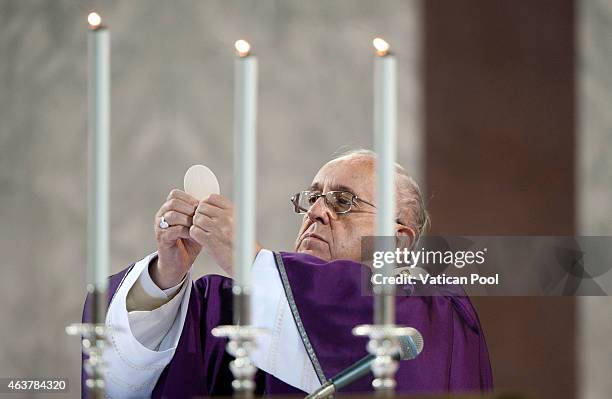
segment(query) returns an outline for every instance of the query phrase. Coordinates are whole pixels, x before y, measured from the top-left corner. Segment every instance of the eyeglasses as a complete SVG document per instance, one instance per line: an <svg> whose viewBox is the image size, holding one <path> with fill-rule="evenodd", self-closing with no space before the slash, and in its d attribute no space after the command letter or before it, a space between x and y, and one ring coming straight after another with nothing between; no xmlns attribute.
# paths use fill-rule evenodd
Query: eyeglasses
<svg viewBox="0 0 612 399"><path fill-rule="evenodd" d="M298 214L303 214L307 213L320 197L323 197L326 204L335 214L345 214L350 212L353 208L353 206L359 206L358 201L376 208L374 204L360 198L356 195L350 192L344 191L330 191L324 194L317 191L302 191L293 195L290 199L294 207L294 212ZM405 226L399 219L396 219L396 223Z"/></svg>
<svg viewBox="0 0 612 399"><path fill-rule="evenodd" d="M319 198L323 196L327 206L337 214L344 214L350 212L354 206L358 206L358 200L375 208L373 204L360 198L354 194L346 191L330 191L324 194L316 191L302 191L295 194L290 198L294 206L294 211L299 214L303 214L309 211Z"/></svg>

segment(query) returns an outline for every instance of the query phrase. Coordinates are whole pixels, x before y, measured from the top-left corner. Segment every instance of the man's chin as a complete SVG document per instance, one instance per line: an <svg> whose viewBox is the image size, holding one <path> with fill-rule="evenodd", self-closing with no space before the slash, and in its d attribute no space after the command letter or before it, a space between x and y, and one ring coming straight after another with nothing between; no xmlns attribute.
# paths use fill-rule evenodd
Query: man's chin
<svg viewBox="0 0 612 399"><path fill-rule="evenodd" d="M330 257L329 251L324 251L317 248L304 248L300 247L297 251L298 253L302 253L317 257L323 259L327 261L331 261L331 255Z"/></svg>

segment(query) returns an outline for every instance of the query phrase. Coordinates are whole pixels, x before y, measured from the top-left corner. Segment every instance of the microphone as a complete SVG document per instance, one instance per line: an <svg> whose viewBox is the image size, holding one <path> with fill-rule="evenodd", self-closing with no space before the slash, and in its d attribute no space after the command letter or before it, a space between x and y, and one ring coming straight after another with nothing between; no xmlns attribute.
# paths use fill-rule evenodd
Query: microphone
<svg viewBox="0 0 612 399"><path fill-rule="evenodd" d="M333 377L327 382L304 399L324 399L368 374L371 368L371 365L376 356L369 354ZM410 334L399 337L400 350L397 354L393 356L394 360L410 360L415 358L421 353L424 343L423 338L418 330L412 328Z"/></svg>

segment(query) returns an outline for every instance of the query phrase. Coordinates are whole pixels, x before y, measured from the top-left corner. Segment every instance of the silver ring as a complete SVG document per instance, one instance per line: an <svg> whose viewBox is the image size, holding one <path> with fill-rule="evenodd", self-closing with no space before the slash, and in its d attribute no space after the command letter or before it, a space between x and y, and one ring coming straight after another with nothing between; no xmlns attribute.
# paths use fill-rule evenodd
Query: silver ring
<svg viewBox="0 0 612 399"><path fill-rule="evenodd" d="M159 226L161 229L165 229L169 227L169 225L167 221L165 219L162 215L160 221Z"/></svg>

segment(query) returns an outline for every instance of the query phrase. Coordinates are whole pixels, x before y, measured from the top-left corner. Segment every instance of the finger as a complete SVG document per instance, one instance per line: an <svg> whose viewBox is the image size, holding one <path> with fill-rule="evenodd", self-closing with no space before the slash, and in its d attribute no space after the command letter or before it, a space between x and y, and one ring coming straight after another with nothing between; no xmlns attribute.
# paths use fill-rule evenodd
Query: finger
<svg viewBox="0 0 612 399"><path fill-rule="evenodd" d="M232 201L227 198L219 194L210 194L204 201L204 202L222 209L231 209L233 206Z"/></svg>
<svg viewBox="0 0 612 399"><path fill-rule="evenodd" d="M225 210L214 205L212 205L204 201L200 201L195 213L198 214L203 214L213 218L222 216L228 210Z"/></svg>
<svg viewBox="0 0 612 399"><path fill-rule="evenodd" d="M197 204L191 204L180 199L174 198L165 202L159 210L157 216L159 217L163 215L169 211L174 211L182 213L186 215L191 216L194 214Z"/></svg>
<svg viewBox="0 0 612 399"><path fill-rule="evenodd" d="M189 228L178 224L177 226L171 226L165 229L162 229L158 227L156 229L156 237L159 242L166 244L174 244L179 238L183 238L190 239Z"/></svg>
<svg viewBox="0 0 612 399"><path fill-rule="evenodd" d="M190 238L197 242L199 244L203 246L210 236L210 233L205 231L199 227L195 225L192 225L189 229L189 234Z"/></svg>
<svg viewBox="0 0 612 399"><path fill-rule="evenodd" d="M198 201L198 200L189 194L181 190L177 189L173 189L169 194L167 198L167 200L174 199L179 199L188 203L195 205L197 205Z"/></svg>
<svg viewBox="0 0 612 399"><path fill-rule="evenodd" d="M180 212L171 210L163 214L166 222L171 226L180 225L190 227L192 223L192 217Z"/></svg>
<svg viewBox="0 0 612 399"><path fill-rule="evenodd" d="M192 224L198 227L207 232L210 232L217 228L216 224L218 224L210 217L204 214L200 213L196 213L194 217L193 218L193 222Z"/></svg>

